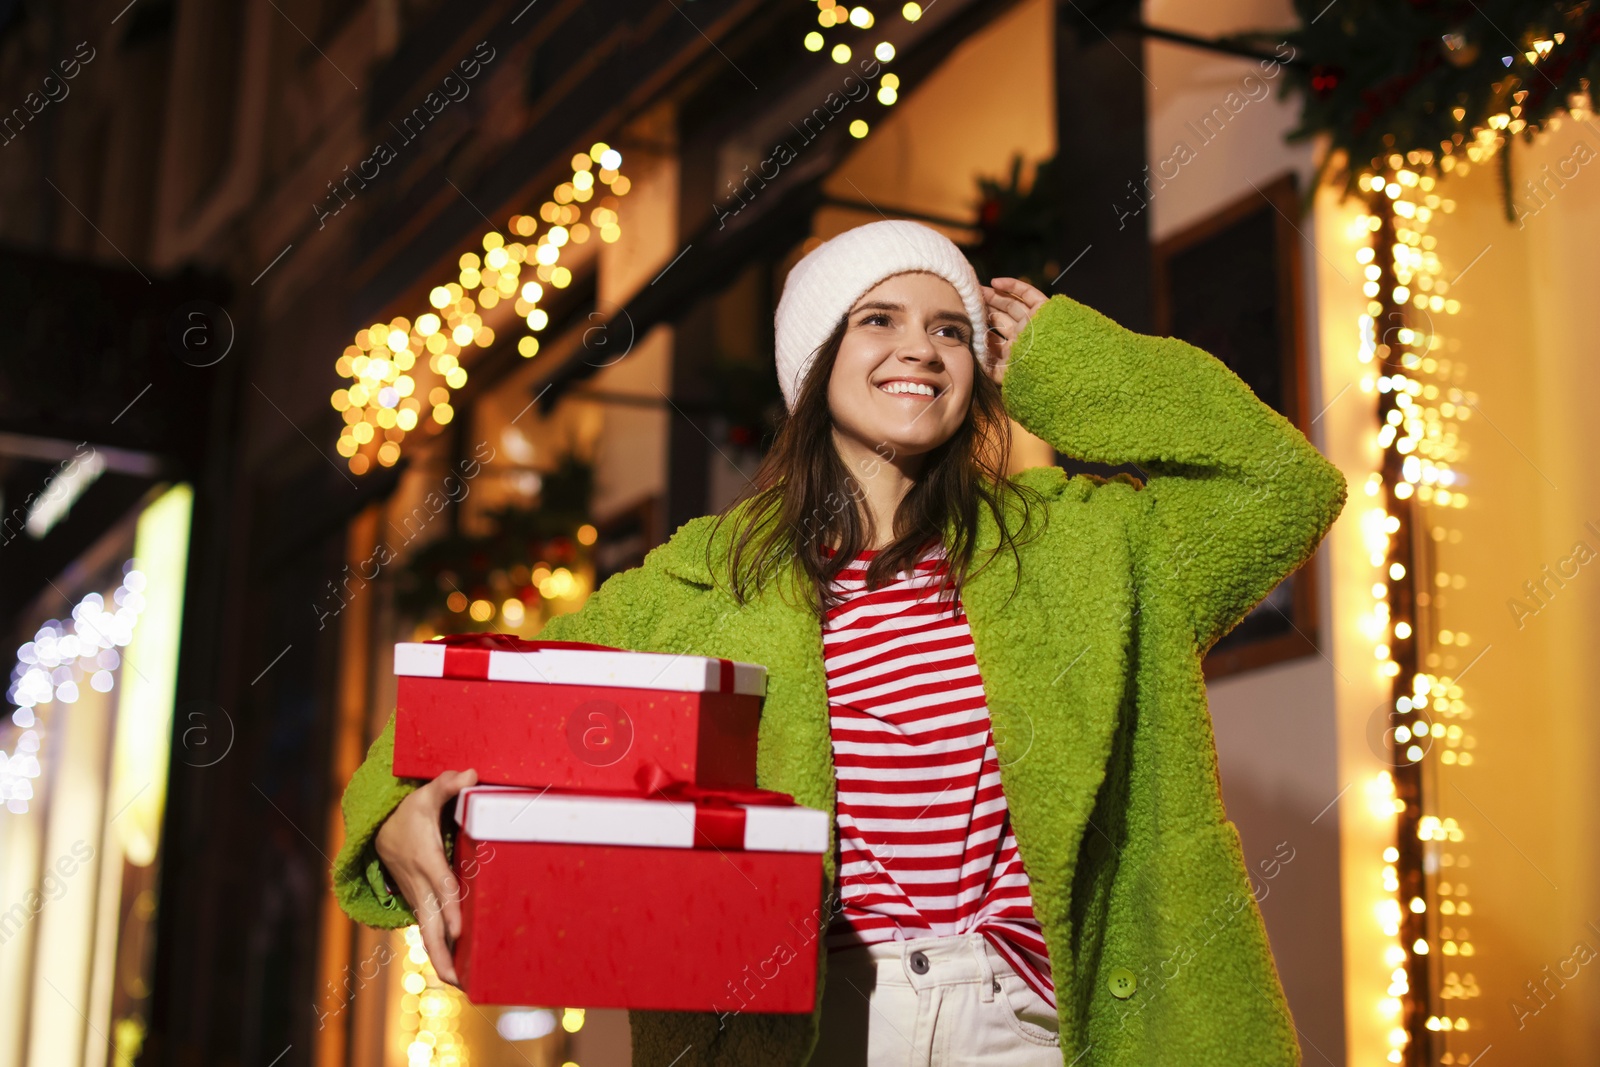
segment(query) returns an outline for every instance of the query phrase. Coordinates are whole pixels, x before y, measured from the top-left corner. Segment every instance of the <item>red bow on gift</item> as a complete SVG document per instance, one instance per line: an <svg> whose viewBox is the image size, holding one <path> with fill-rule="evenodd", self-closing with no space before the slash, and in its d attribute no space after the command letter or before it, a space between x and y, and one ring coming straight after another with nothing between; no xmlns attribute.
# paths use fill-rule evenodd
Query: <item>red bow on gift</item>
<svg viewBox="0 0 1600 1067"><path fill-rule="evenodd" d="M658 763L652 762L639 766L634 779L647 797L695 803L695 825L694 847L743 850L745 846L746 813L742 805L796 806L792 795L755 787L705 787L672 777Z"/></svg>
<svg viewBox="0 0 1600 1067"><path fill-rule="evenodd" d="M579 642L548 640L529 640L510 634L487 632L449 635L433 638L428 643L446 645L443 677L452 678L482 679L487 677L490 652L496 651L519 652L531 652L546 649L566 649L604 651L620 651L610 646Z"/></svg>
<svg viewBox="0 0 1600 1067"><path fill-rule="evenodd" d="M706 787L673 777L657 763L652 761L639 767L635 774L638 791L566 788L551 787L543 792L580 796L599 796L662 800L695 804L693 847L739 850L745 849L746 805L797 806L791 794L754 787Z"/></svg>

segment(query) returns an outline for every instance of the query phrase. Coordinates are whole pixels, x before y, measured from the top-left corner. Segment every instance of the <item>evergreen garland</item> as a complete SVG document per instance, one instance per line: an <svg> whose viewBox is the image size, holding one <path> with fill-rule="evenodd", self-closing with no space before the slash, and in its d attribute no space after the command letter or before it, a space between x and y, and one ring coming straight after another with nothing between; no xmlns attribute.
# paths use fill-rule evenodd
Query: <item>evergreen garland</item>
<svg viewBox="0 0 1600 1067"><path fill-rule="evenodd" d="M1295 50L1295 62L1288 65L1281 94L1298 93L1302 99L1300 122L1287 136L1292 142L1327 132L1335 150L1344 149L1342 179L1346 195L1355 191L1358 174L1370 164L1381 171L1396 153L1412 168L1440 173L1440 158L1460 154L1477 139L1499 148L1507 217L1516 220L1511 203L1510 144L1519 132L1527 142L1555 114L1577 102L1587 109L1587 95L1600 67L1600 5L1591 0L1294 0L1302 24L1287 32L1256 32L1226 39L1258 50L1286 40ZM1320 165L1323 170L1340 154L1332 150Z"/></svg>
<svg viewBox="0 0 1600 1067"><path fill-rule="evenodd" d="M1056 257L1062 241L1063 210L1059 188L1053 173L1059 156L1040 161L1027 188L1022 187L1022 154L1014 155L1007 179L978 177L977 243L961 247L981 278L1015 277L1045 290L1062 270Z"/></svg>
<svg viewBox="0 0 1600 1067"><path fill-rule="evenodd" d="M589 507L593 481L592 466L568 453L555 470L542 476L537 503L531 506L507 506L486 514L493 531L482 537L451 533L422 547L396 575L396 605L402 618L433 623L441 632L454 633L504 629L504 623L474 621L464 612L451 612L445 607L448 595L459 590L470 601L484 599L498 604L509 598L521 599L531 617L541 612L541 597L530 572L540 564L550 568L564 567L575 571L589 563L589 549L577 540L578 527L590 522Z"/></svg>

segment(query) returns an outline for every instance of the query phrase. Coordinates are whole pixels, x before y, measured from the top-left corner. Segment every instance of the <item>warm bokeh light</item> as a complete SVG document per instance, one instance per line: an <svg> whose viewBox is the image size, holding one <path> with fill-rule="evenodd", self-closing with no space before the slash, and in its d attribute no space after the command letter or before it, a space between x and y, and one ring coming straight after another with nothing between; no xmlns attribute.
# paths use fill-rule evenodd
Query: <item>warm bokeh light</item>
<svg viewBox="0 0 1600 1067"><path fill-rule="evenodd" d="M506 300L532 331L549 326L549 312L537 306L549 286L560 292L575 280L570 268L558 262L564 248L585 244L594 231L608 244L621 239L617 199L629 192L630 182L620 172L623 154L603 141L572 157L572 178L559 184L535 217L528 214L512 214L503 233L493 229L480 238L481 249L462 252L455 261L456 278L429 291L430 310L411 320L402 316L362 327L336 361L336 372L353 383L332 393L329 401L344 423L334 448L356 475L370 471L374 460L386 468L399 462L405 436L421 427L426 433L438 433L455 418L450 396L467 385L468 371L461 360L469 349L488 349L498 337L482 316ZM539 350L539 341L525 334L515 342L520 356L531 359ZM549 224L532 244L516 239L534 237L540 219ZM427 388L428 408L415 395ZM584 222L582 205L588 205L588 222Z"/></svg>
<svg viewBox="0 0 1600 1067"><path fill-rule="evenodd" d="M1459 579L1441 569L1423 571L1407 547L1418 540L1453 541L1461 536L1448 525L1450 511L1468 505L1455 465L1462 459L1464 424L1471 420L1477 395L1461 386L1464 368L1447 353L1446 326L1462 310L1440 258L1432 224L1456 209L1433 175L1421 173L1435 161L1431 153L1392 154L1357 177L1368 203L1347 230L1367 304L1358 321L1360 390L1376 400L1380 414L1371 443L1379 462L1361 486L1369 504L1360 517L1364 544L1374 570L1369 611L1359 626L1372 648L1379 686L1391 689L1406 670L1410 681L1397 693L1381 744L1392 753L1393 771L1385 771L1368 786L1368 807L1404 847L1386 846L1381 855L1382 890L1373 911L1386 942L1380 963L1388 977L1387 993L1374 1007L1397 1024L1388 1029L1387 1062L1413 1062L1421 1047L1401 1022L1418 1018L1404 1009L1414 995L1430 1006L1439 998L1467 1000L1480 994L1472 972L1431 972L1418 958L1429 955L1471 956L1466 930L1456 925L1468 887L1460 875L1471 859L1456 847L1466 838L1456 818L1418 809L1435 803L1401 798L1442 795L1422 788L1446 767L1471 766L1475 739L1463 723L1472 717L1456 678L1436 672L1443 660L1440 650L1467 646L1471 636L1441 625L1438 612L1429 608L1435 590L1460 587ZM1480 143L1438 159L1439 171L1461 175L1491 154ZM1445 1023L1436 1015L1427 1021L1428 1029L1466 1029L1452 1017ZM1417 989L1412 960L1418 975L1428 974L1438 989ZM1440 916L1437 928L1428 924L1429 911Z"/></svg>
<svg viewBox="0 0 1600 1067"><path fill-rule="evenodd" d="M407 950L399 956L401 967L400 987L404 991L400 999L401 1030L405 1040L407 1067L469 1067L468 1048L458 1026L465 999L459 990L439 979L423 947L418 926L405 928L403 935Z"/></svg>

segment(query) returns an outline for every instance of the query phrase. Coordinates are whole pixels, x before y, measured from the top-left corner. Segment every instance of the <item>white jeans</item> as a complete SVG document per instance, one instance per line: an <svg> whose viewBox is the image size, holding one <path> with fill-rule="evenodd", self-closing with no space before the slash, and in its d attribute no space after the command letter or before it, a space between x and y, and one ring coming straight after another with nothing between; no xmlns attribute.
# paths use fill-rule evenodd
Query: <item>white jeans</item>
<svg viewBox="0 0 1600 1067"><path fill-rule="evenodd" d="M1062 1067L1057 1014L1007 963L979 933L901 940L836 951L827 959L820 1036L810 1063L816 1067L942 1067L1000 1065L1011 1067Z"/></svg>

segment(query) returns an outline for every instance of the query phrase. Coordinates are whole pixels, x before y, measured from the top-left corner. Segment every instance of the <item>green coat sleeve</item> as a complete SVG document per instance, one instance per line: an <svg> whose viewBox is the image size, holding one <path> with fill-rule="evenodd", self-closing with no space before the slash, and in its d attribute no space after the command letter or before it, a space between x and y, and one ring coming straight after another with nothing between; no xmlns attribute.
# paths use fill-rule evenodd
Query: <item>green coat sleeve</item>
<svg viewBox="0 0 1600 1067"><path fill-rule="evenodd" d="M1136 334L1082 303L1057 293L1033 315L1015 343L1003 383L1006 406L1016 421L1063 453L1084 460L1114 464L1133 463L1150 476L1145 488L1134 496L1140 506L1145 570L1153 580L1170 583L1190 610L1196 640L1202 654L1309 557L1345 505L1346 479L1288 420L1260 399L1219 359L1183 340Z"/></svg>
<svg viewBox="0 0 1600 1067"><path fill-rule="evenodd" d="M391 773L395 724L392 712L385 726L369 748L366 756L349 781L341 801L345 832L344 841L333 863L333 885L337 902L351 918L370 926L388 928L410 925L417 919L401 897L386 890L372 843L381 824L406 795L422 784L422 780L397 777Z"/></svg>
<svg viewBox="0 0 1600 1067"><path fill-rule="evenodd" d="M336 900L349 917L368 926L388 928L410 925L417 919L403 899L386 891L373 843L381 824L406 796L424 783L423 779L397 778L392 771L395 722L393 713L350 779L342 799L345 838L333 862L332 879ZM579 641L633 648L640 635L648 633L660 597L651 595L651 587L661 580L645 566L615 574L593 593L581 609L549 620L539 637L546 639ZM453 844L453 835L446 833L447 852Z"/></svg>

